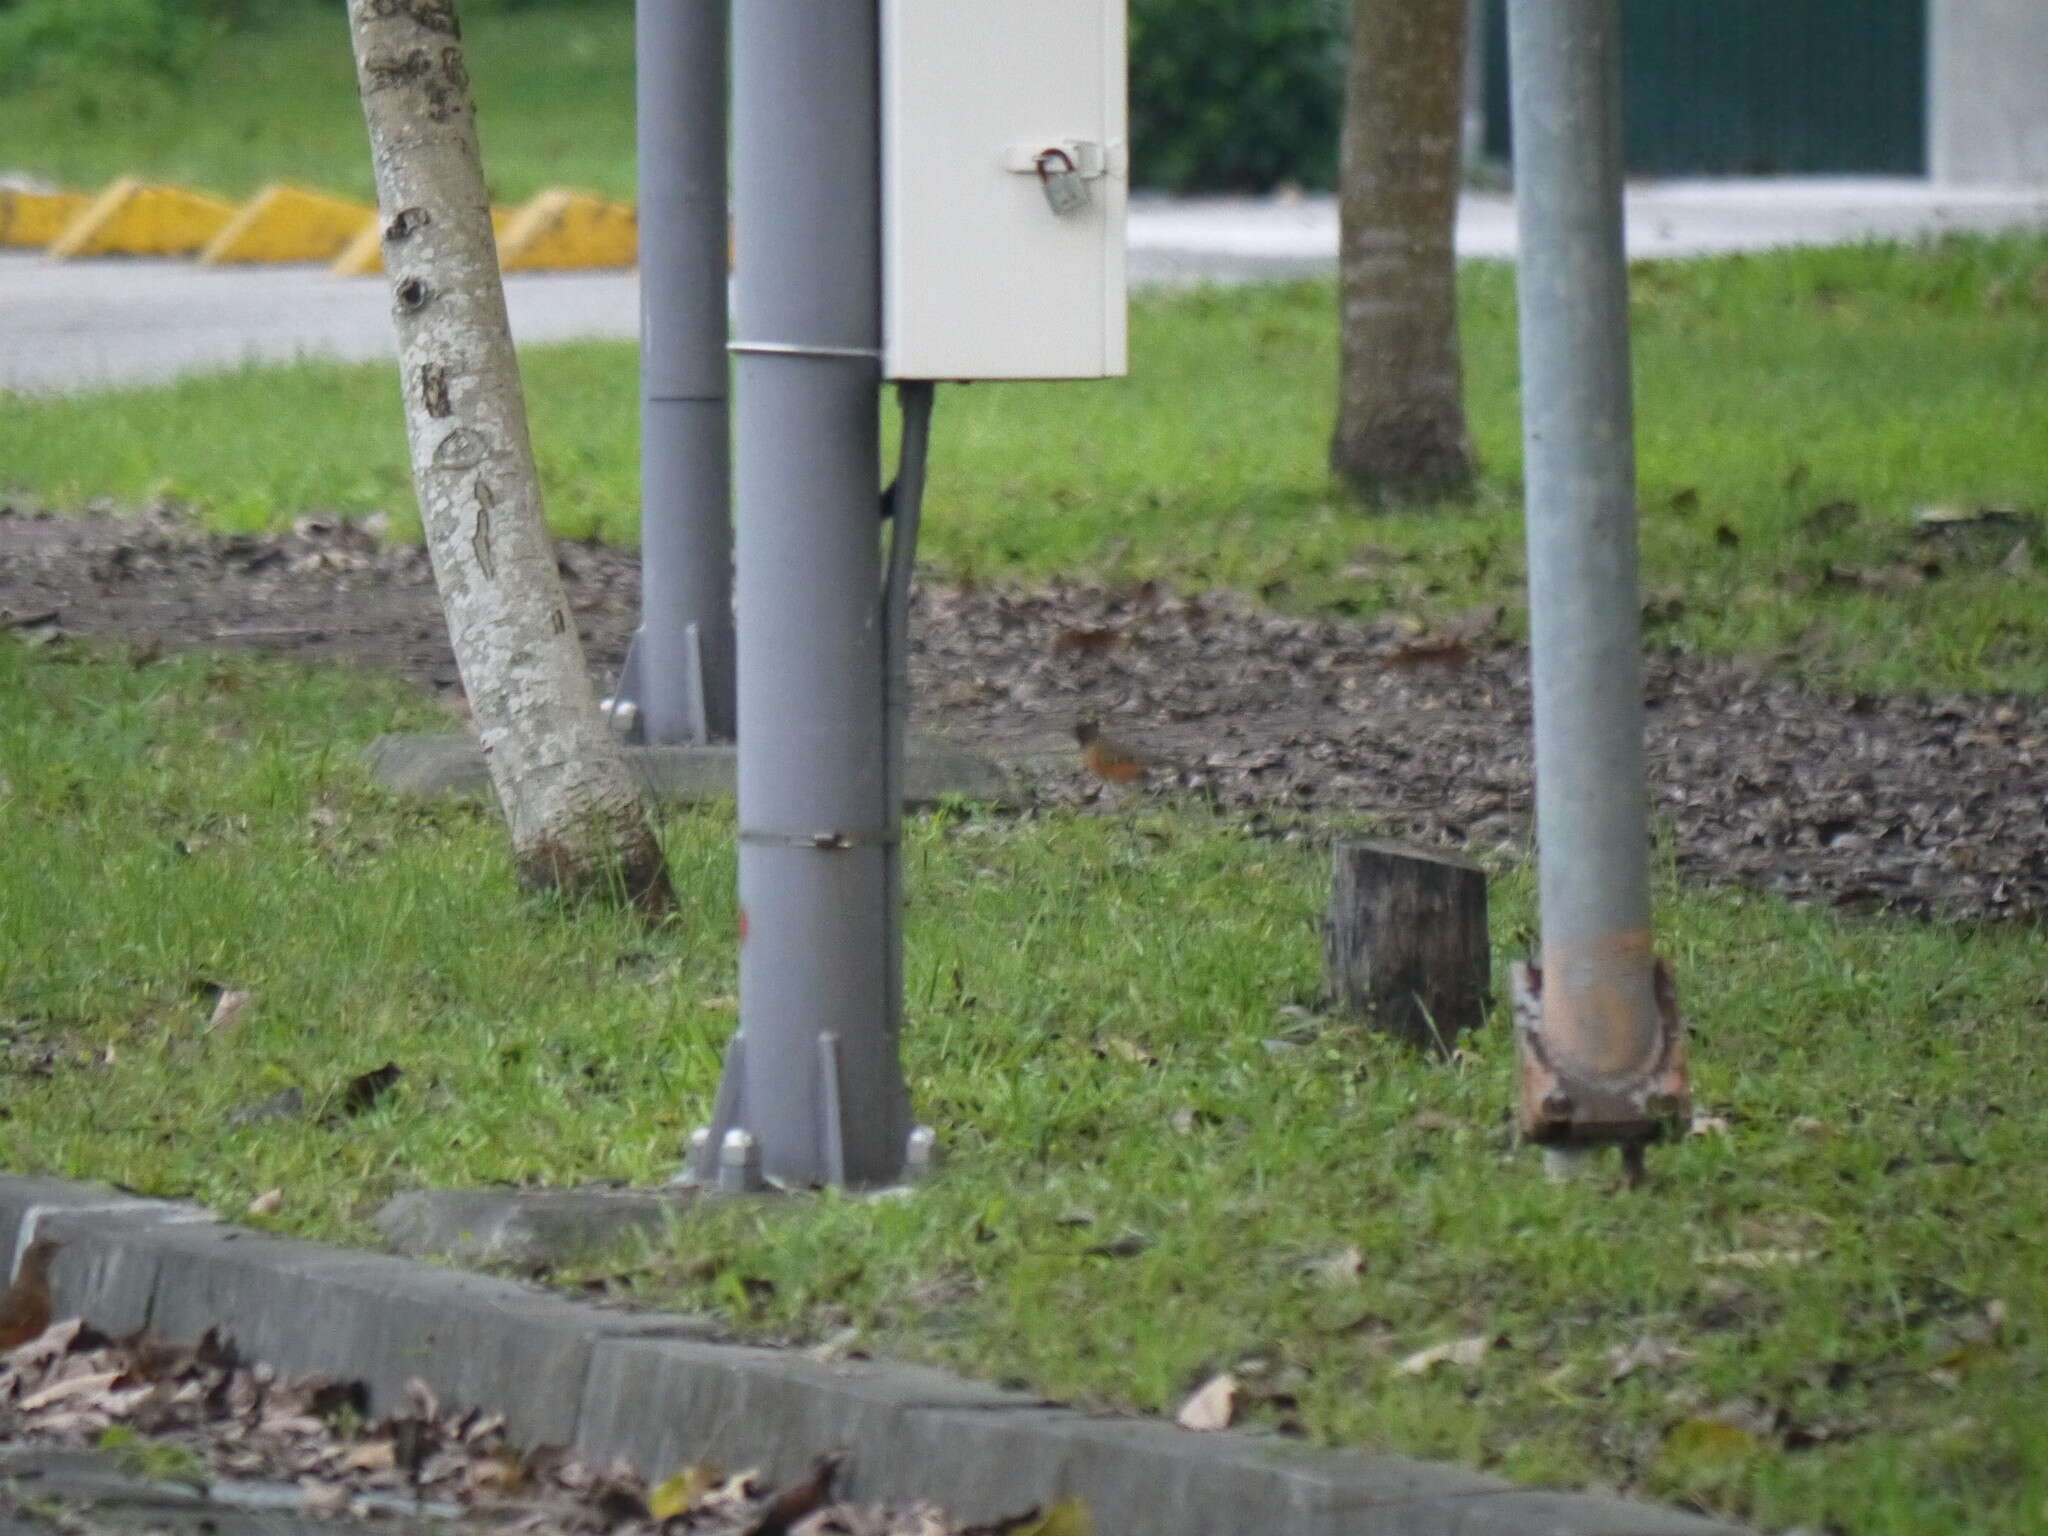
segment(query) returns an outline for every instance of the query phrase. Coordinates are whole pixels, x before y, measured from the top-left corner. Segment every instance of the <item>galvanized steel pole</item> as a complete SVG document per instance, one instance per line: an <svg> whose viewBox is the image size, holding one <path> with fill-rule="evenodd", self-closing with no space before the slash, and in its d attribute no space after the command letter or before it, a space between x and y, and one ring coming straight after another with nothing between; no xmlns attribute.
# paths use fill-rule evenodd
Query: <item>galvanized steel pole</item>
<svg viewBox="0 0 2048 1536"><path fill-rule="evenodd" d="M1510 36L1515 184L1520 233L1519 294L1542 948L1542 967L1517 975L1525 1133L1551 1146L1642 1146L1683 1110L1685 1091L1683 1048L1667 973L1660 975L1651 936L1627 281L1623 239L1619 0L1510 0Z"/></svg>
<svg viewBox="0 0 2048 1536"><path fill-rule="evenodd" d="M746 1183L746 1158L758 1149L760 1174L791 1184L878 1184L903 1175L911 1128L890 991L897 973L888 858L896 822L888 803L883 698L879 496L880 280L877 6L870 0L815 5L783 0L736 0L734 15L735 207L739 247L736 334L739 765L740 1024L697 1172L707 1182Z"/></svg>
<svg viewBox="0 0 2048 1536"><path fill-rule="evenodd" d="M635 44L641 311L642 620L614 698L633 707L629 734L654 743L697 742L735 736L734 649L727 362L727 0L637 0Z"/></svg>

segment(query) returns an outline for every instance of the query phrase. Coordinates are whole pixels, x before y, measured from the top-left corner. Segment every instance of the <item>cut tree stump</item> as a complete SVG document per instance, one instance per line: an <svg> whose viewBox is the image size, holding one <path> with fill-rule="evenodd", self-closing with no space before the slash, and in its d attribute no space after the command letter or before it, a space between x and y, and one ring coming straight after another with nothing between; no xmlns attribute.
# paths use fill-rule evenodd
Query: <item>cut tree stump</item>
<svg viewBox="0 0 2048 1536"><path fill-rule="evenodd" d="M1333 888L1323 930L1327 992L1341 1010L1370 1019L1377 1028L1417 1045L1449 1050L1459 1034L1483 1025L1489 990L1490 970L1485 873L1475 864L1453 853L1375 840L1339 843L1333 850Z"/></svg>

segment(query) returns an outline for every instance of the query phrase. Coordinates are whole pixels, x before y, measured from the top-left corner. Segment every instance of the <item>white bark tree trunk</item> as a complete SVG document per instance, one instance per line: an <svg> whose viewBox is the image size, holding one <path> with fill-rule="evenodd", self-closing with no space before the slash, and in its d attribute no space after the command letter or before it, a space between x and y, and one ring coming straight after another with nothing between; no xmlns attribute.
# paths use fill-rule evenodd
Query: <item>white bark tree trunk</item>
<svg viewBox="0 0 2048 1536"><path fill-rule="evenodd" d="M618 743L599 713L547 531L504 298L454 0L349 0L350 28L378 188L385 272L393 295L410 457L427 543L458 666L510 835L521 885L579 896L621 897L648 911L667 911L674 899L657 839Z"/></svg>
<svg viewBox="0 0 2048 1536"><path fill-rule="evenodd" d="M1455 220L1461 172L1467 0L1355 0L1340 168L1340 380L1331 467L1354 489L1378 501L1411 501L1463 495L1475 469L1464 413L1456 312Z"/></svg>

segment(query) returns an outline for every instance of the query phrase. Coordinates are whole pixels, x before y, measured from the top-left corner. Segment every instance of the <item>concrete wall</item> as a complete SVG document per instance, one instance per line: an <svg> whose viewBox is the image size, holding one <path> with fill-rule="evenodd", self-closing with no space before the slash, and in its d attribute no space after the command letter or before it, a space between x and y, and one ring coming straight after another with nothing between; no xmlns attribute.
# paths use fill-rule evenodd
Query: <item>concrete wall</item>
<svg viewBox="0 0 2048 1536"><path fill-rule="evenodd" d="M1928 0L1928 160L1931 179L1948 184L2048 184L2048 0Z"/></svg>

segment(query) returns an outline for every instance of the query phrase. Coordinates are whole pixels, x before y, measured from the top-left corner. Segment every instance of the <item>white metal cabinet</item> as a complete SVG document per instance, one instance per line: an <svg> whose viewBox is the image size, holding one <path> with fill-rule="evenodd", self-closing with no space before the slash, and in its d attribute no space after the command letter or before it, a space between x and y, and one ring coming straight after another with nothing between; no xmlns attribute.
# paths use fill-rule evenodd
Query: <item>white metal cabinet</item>
<svg viewBox="0 0 2048 1536"><path fill-rule="evenodd" d="M1116 376L1126 371L1125 227L1128 186L1124 0L882 0L883 292L884 375L892 379L1047 379ZM1086 196L1065 212L1055 212L1039 164L1056 176L1071 162Z"/></svg>

